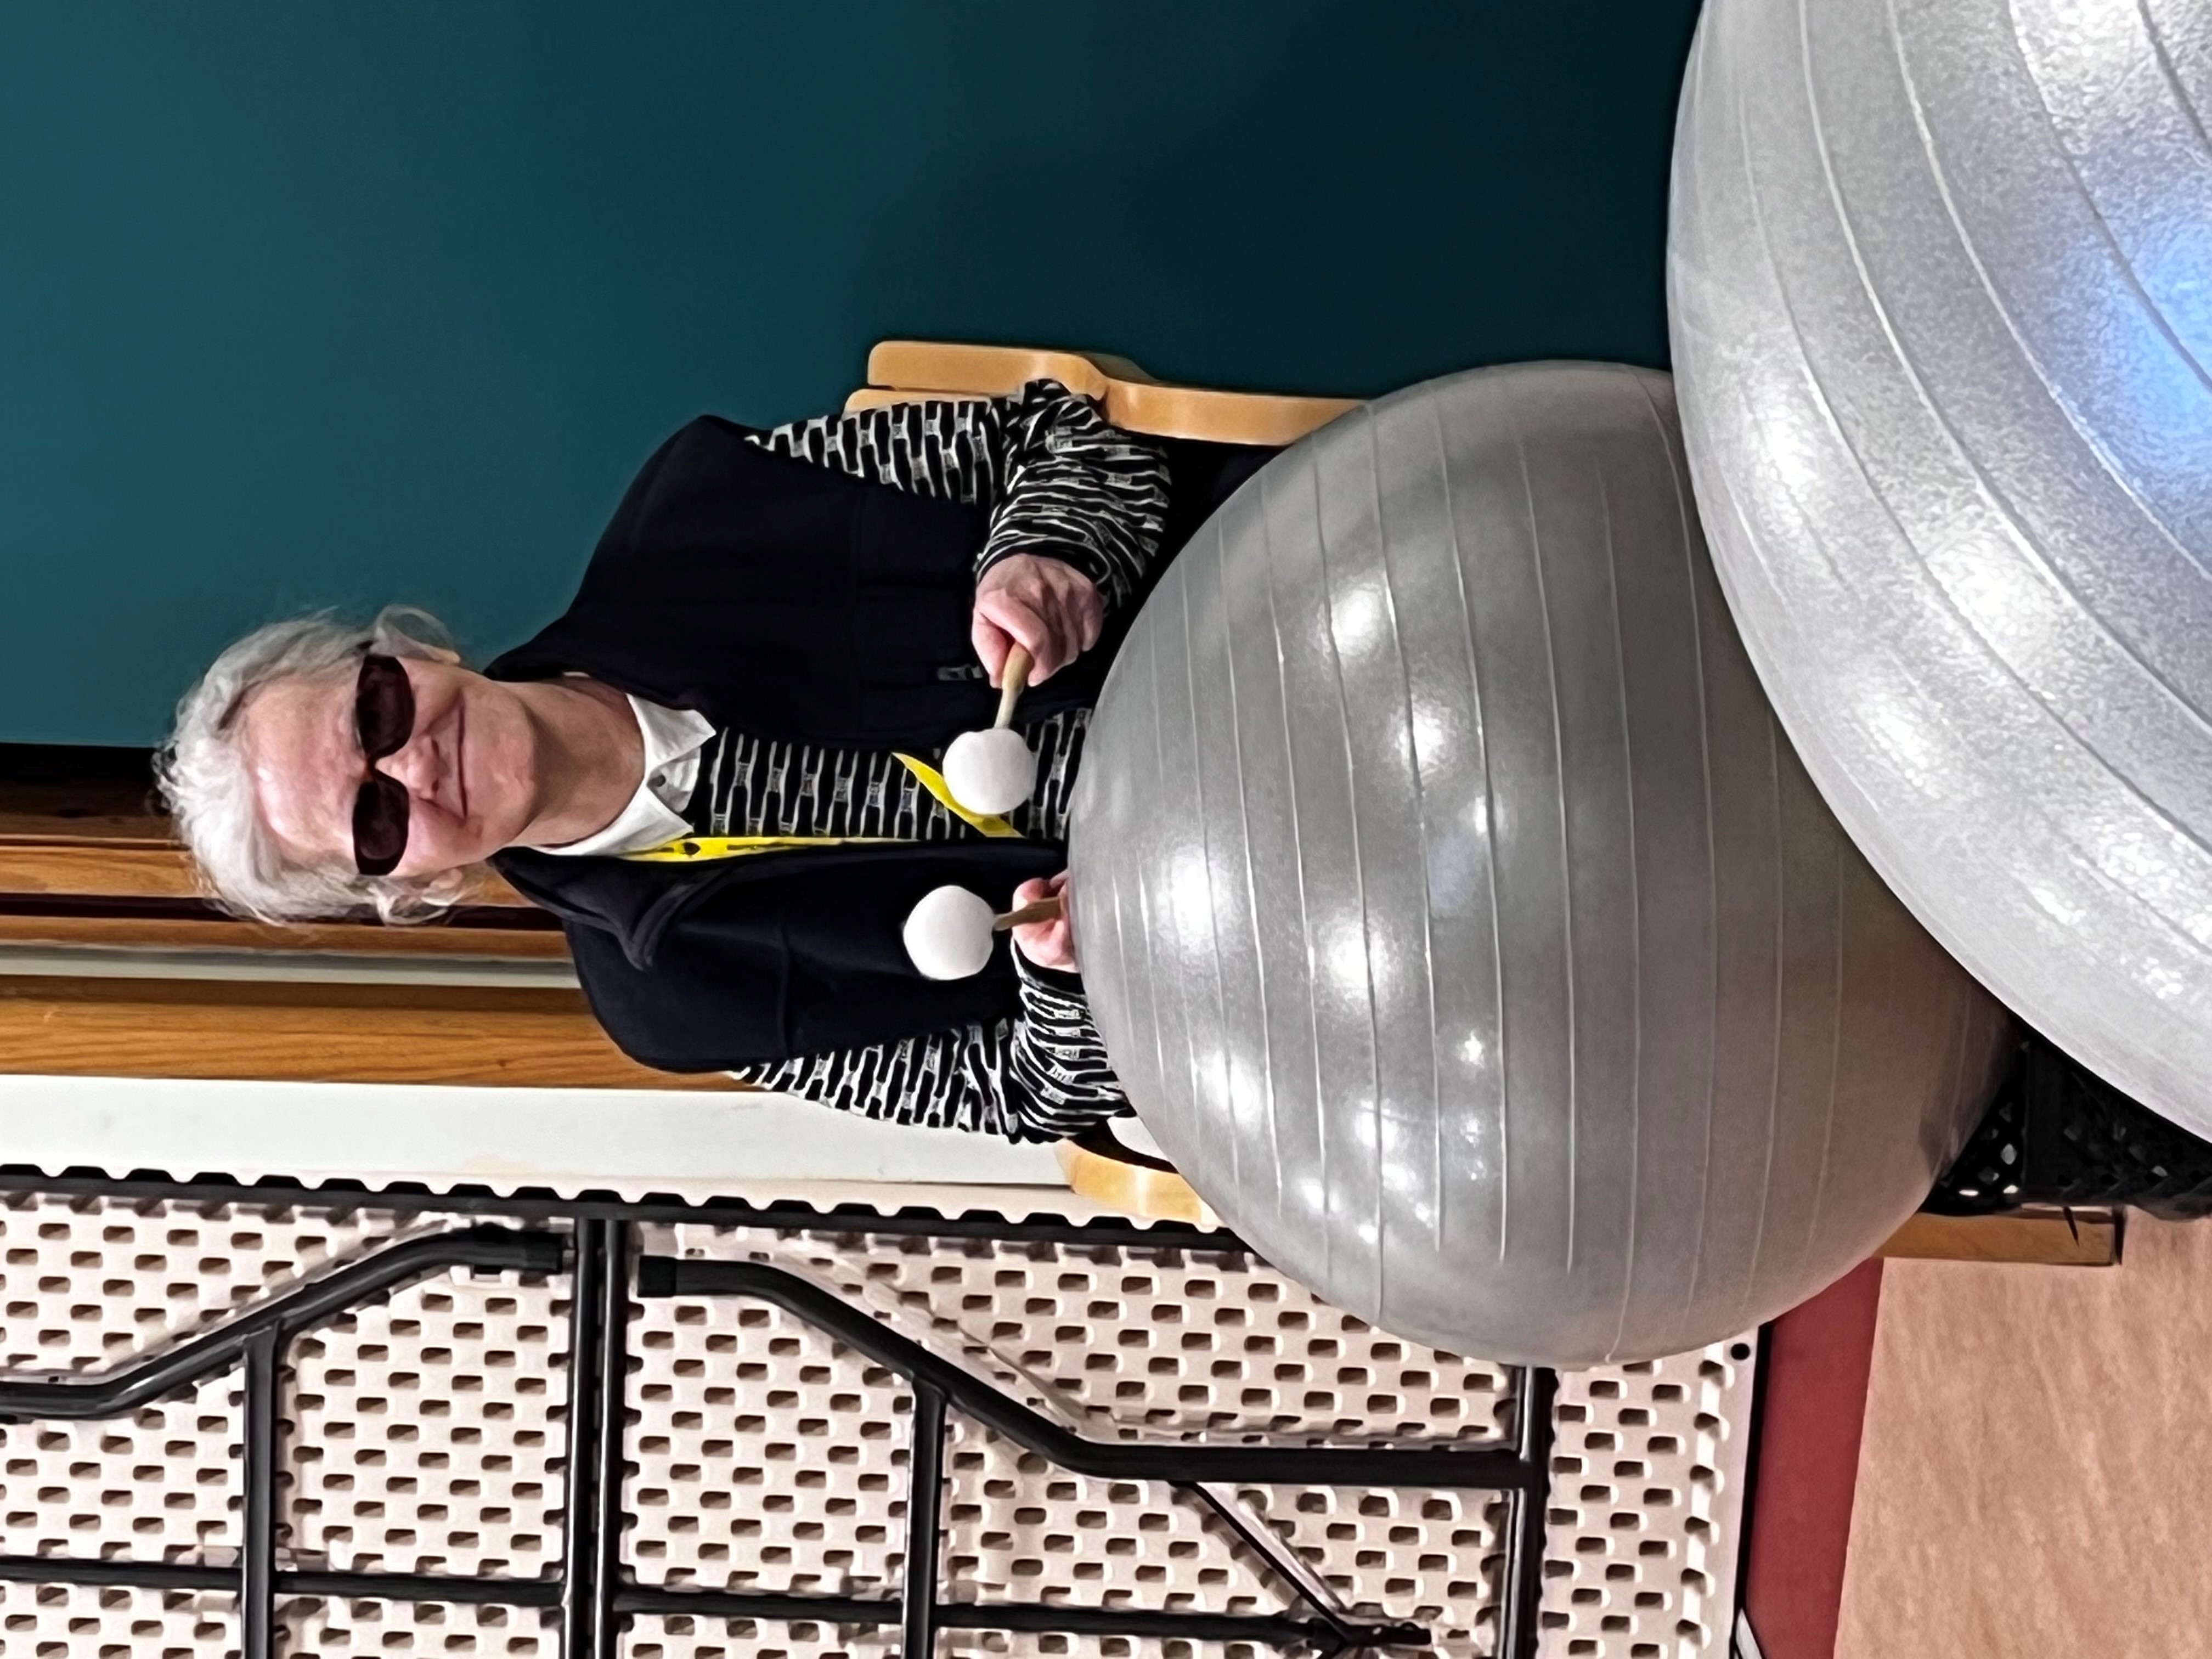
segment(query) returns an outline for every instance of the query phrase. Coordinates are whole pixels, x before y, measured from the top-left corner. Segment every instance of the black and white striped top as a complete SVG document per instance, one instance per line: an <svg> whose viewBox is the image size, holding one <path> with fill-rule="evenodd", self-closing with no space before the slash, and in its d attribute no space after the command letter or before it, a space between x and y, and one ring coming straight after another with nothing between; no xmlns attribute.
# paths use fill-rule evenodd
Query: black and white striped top
<svg viewBox="0 0 2212 1659"><path fill-rule="evenodd" d="M1091 404L1048 380L1008 398L913 403L790 424L755 440L778 452L923 494L986 506L992 516L977 574L1004 558L1027 552L1064 560L1091 577L1109 612L1129 598L1157 548L1167 510L1167 468L1158 449L1108 425ZM1057 1139L1129 1109L1106 1058L1078 978L1036 968L1016 951L1021 1011L1016 1017L878 1045L742 1068L734 1078L880 1120L996 1133L1017 1139ZM890 753L766 742L725 730L708 744L686 816L701 835L881 835L934 842L980 834L933 799ZM1076 709L1022 728L1040 759L1036 792L1009 817L1027 836L1061 841L1089 713Z"/></svg>
<svg viewBox="0 0 2212 1659"><path fill-rule="evenodd" d="M890 751L841 749L760 739L725 729L703 748L695 794L684 812L695 833L711 836L855 836L931 842L972 837L978 833L939 802ZM1064 841L1067 836L1069 804L1091 710L1076 708L1017 726L1038 759L1037 784L1029 801L1004 816L1027 836ZM945 751L939 748L918 757L940 763Z"/></svg>

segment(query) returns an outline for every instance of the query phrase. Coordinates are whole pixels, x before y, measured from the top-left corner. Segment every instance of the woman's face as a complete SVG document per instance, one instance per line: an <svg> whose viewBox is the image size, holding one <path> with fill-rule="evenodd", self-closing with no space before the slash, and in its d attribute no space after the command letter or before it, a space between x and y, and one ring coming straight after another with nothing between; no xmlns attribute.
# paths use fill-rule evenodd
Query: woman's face
<svg viewBox="0 0 2212 1659"><path fill-rule="evenodd" d="M444 660L405 659L415 718L405 744L374 766L407 788L410 811L407 842L395 876L426 877L476 862L518 841L541 811L540 730L515 688ZM294 676L272 682L254 693L240 714L240 738L261 820L289 859L304 866L354 866L353 812L357 789L369 770L357 736L356 713L358 668L351 665L327 674Z"/></svg>

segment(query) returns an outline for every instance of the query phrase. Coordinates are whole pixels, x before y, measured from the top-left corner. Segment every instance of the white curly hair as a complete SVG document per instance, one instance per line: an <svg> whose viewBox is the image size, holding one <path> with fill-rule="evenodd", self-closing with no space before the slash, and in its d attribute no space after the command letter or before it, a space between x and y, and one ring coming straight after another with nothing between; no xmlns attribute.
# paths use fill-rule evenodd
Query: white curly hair
<svg viewBox="0 0 2212 1659"><path fill-rule="evenodd" d="M277 679L347 671L368 653L415 659L455 659L448 632L434 617L414 606L395 605L385 608L366 627L349 625L325 611L266 624L228 647L179 702L173 732L155 763L157 780L176 830L188 847L208 896L233 913L272 924L369 914L392 923L429 920L453 905L466 884L465 872L451 872L428 878L362 876L349 862L311 867L288 861L261 820L240 736L240 714L258 691Z"/></svg>

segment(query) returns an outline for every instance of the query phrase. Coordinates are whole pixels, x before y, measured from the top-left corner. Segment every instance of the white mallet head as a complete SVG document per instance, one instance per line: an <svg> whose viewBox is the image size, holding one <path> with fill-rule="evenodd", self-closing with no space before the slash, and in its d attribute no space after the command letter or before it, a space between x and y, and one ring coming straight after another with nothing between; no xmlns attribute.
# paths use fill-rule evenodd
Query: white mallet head
<svg viewBox="0 0 2212 1659"><path fill-rule="evenodd" d="M993 951L994 912L987 900L957 885L945 885L930 891L913 909L902 927L902 940L915 967L924 976L937 980L952 980L973 976L986 966Z"/></svg>
<svg viewBox="0 0 2212 1659"><path fill-rule="evenodd" d="M995 815L1012 811L1029 800L1036 782L1037 760L1019 732L1009 728L1000 727L963 733L955 738L945 754L941 773L955 799L971 811Z"/></svg>

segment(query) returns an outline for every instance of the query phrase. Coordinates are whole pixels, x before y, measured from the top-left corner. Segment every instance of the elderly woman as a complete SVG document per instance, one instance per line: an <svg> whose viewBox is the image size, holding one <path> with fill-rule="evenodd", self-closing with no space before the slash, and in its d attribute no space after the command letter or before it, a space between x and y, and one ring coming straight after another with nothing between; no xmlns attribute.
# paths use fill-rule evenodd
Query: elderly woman
<svg viewBox="0 0 2212 1659"><path fill-rule="evenodd" d="M679 1073L714 1070L876 1117L1039 1139L1061 1136L1127 1109L1089 1016L1066 922L1029 925L972 980L929 981L906 957L900 925L925 892L953 883L1008 906L1062 890L1068 805L1091 708L1116 640L1162 557L1257 457L1148 443L1109 427L1089 402L1042 381L1007 399L916 403L760 431L702 417L665 444L629 488L563 616L479 672L466 667L422 612L390 609L363 630L313 617L267 626L229 647L185 699L161 773L174 817L216 895L237 911L273 921L372 909L392 921L419 920L453 900L480 860L562 920L591 1006L617 1043L644 1063ZM1016 642L1036 659L1020 726L1040 760L1034 794L1003 822L977 820L941 797L931 766L956 734L990 723L1000 670Z"/></svg>

